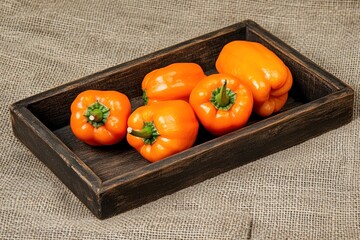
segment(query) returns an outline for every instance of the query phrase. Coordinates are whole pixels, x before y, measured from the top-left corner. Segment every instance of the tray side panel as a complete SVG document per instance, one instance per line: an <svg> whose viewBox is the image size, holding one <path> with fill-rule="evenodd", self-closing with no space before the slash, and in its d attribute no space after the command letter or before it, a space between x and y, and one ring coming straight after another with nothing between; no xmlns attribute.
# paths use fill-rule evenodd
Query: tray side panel
<svg viewBox="0 0 360 240"><path fill-rule="evenodd" d="M94 215L98 216L100 212L98 197L98 190L101 184L99 179L89 171L82 168L87 166L80 166L73 160L71 156L65 153L61 153L57 147L51 147L51 143L55 141L50 137L44 137L42 133L42 126L31 120L31 114L28 110L23 108L17 109L16 106L12 106L10 110L11 116L11 122L14 135L39 159L76 195L89 209ZM66 161L63 159L67 158Z"/></svg>
<svg viewBox="0 0 360 240"><path fill-rule="evenodd" d="M197 146L186 152L176 155L165 161L150 165L145 171L134 172L123 178L112 181L105 182L101 199L102 210L101 217L105 218L131 209L205 180L232 169L268 155L293 146L333 129L337 128L351 121L353 110L353 92L349 88L307 104L261 121L239 131L236 131L212 141Z"/></svg>

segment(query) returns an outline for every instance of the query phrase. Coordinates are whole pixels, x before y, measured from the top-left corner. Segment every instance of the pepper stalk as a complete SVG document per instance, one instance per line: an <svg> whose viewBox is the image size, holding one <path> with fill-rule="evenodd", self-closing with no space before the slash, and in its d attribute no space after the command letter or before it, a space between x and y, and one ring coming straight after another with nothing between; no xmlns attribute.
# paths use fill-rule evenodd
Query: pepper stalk
<svg viewBox="0 0 360 240"><path fill-rule="evenodd" d="M138 137L142 138L145 144L153 144L156 140L158 136L160 136L155 126L154 122L145 122L143 128L140 130L135 130L130 127L127 128L127 132L132 135Z"/></svg>
<svg viewBox="0 0 360 240"><path fill-rule="evenodd" d="M109 108L102 104L97 100L96 102L88 106L84 115L88 120L88 124L89 123L96 128L98 128L106 123L107 120L110 114L110 108Z"/></svg>
<svg viewBox="0 0 360 240"><path fill-rule="evenodd" d="M210 102L214 105L216 109L226 111L230 109L235 102L236 98L236 93L234 93L231 89L227 88L226 89L227 84L227 80L222 80L223 85L222 86L217 88L213 91L211 96L210 98Z"/></svg>

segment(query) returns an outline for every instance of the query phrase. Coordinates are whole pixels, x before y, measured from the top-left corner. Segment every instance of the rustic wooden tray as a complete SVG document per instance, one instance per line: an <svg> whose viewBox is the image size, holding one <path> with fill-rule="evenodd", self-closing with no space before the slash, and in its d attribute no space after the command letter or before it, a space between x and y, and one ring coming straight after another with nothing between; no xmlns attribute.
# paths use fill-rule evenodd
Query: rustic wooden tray
<svg viewBox="0 0 360 240"><path fill-rule="evenodd" d="M156 52L140 58L102 71L17 102L10 107L12 125L14 134L37 157L91 210L96 217L103 219L139 206L242 165L278 151L288 148L352 121L354 95L353 90L338 79L322 69L252 21L248 20L219 30ZM124 141L117 145L109 147L90 147L76 139L69 128L70 104L80 92L88 89L115 90L125 93L131 100L134 109L141 104L141 82L144 76L152 70L176 62L195 62L201 65L206 73L213 73L216 58L225 43L238 39L243 39L260 42L276 53L289 66L294 78L294 82L289 99L284 109L276 115L263 119L253 116L246 127L215 139L201 129L196 144L192 148L155 163L150 163L145 160Z"/></svg>

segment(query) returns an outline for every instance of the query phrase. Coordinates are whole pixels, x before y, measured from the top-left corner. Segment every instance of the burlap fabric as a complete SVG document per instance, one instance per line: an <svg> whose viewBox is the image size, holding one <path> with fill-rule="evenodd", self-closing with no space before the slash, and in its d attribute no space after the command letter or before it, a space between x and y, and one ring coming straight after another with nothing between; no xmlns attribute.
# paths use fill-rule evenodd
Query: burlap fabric
<svg viewBox="0 0 360 240"><path fill-rule="evenodd" d="M33 1L0 0L0 72L1 80L0 157L0 239L248 239L360 239L360 142L359 97L360 79L360 1L330 1L187 1ZM354 120L347 125L284 151L268 156L257 161L133 210L103 221L96 219L90 212L56 177L12 135L8 108L11 103L71 81L81 77L246 19L252 19L355 89L356 93Z"/></svg>

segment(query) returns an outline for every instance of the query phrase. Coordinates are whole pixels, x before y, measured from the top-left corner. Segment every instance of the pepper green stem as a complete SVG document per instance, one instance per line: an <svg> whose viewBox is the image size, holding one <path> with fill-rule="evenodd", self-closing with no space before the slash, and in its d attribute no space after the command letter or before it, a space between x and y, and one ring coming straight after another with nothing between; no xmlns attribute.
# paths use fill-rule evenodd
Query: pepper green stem
<svg viewBox="0 0 360 240"><path fill-rule="evenodd" d="M227 88L226 89L227 84L227 80L223 80L223 85L220 87L219 87L213 91L210 100L210 102L212 102L216 109L221 110L229 110L234 103L235 103L236 97L236 93L234 93L231 89Z"/></svg>
<svg viewBox="0 0 360 240"><path fill-rule="evenodd" d="M91 111L90 110L89 120L97 122L101 122L103 118L103 114L101 110L99 109L95 109Z"/></svg>
<svg viewBox="0 0 360 240"><path fill-rule="evenodd" d="M144 88L143 91L142 98L144 102L144 105L147 105L148 103L148 98L146 92L146 91Z"/></svg>
<svg viewBox="0 0 360 240"><path fill-rule="evenodd" d="M108 119L110 113L110 109L97 101L96 102L88 106L88 107L84 115L88 120L88 122L96 128L97 128L105 124L107 119Z"/></svg>
<svg viewBox="0 0 360 240"><path fill-rule="evenodd" d="M226 94L226 90L227 80L224 80L224 82L220 89L220 93L216 95L216 100L221 108L222 107L223 107L229 104L229 96Z"/></svg>
<svg viewBox="0 0 360 240"><path fill-rule="evenodd" d="M145 144L153 144L156 140L159 135L160 137L160 135L157 130L154 123L152 122L145 122L143 128L140 130L135 130L130 127L127 128L127 132L132 135L137 137L142 138Z"/></svg>

